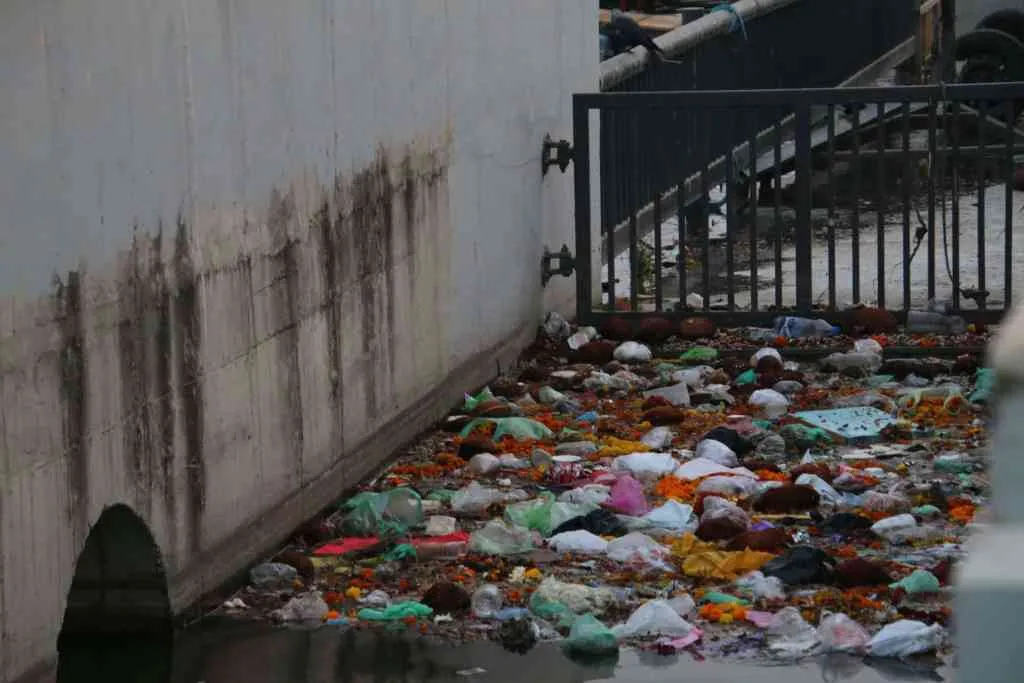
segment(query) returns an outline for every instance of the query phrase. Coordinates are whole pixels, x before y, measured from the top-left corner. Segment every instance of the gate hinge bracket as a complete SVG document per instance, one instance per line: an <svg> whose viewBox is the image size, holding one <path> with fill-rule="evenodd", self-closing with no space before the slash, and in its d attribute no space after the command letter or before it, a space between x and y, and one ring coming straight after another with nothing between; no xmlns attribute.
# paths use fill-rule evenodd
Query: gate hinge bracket
<svg viewBox="0 0 1024 683"><path fill-rule="evenodd" d="M542 155L542 175L546 175L549 167L557 165L563 174L573 159L573 148L570 142L565 140L554 141L549 134L546 134L543 142Z"/></svg>
<svg viewBox="0 0 1024 683"><path fill-rule="evenodd" d="M572 275L575 269L575 260L567 245L563 245L559 252L552 252L545 246L542 260L542 267L541 278L542 286L546 286L552 277L556 275L560 275L564 277L568 277Z"/></svg>

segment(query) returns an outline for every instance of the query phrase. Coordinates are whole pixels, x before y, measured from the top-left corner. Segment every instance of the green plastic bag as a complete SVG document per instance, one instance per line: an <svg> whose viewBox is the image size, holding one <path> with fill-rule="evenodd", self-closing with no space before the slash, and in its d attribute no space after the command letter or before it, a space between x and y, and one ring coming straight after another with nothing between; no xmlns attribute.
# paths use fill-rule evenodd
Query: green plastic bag
<svg viewBox="0 0 1024 683"><path fill-rule="evenodd" d="M342 521L342 529L346 534L356 536L368 536L379 535L386 540L408 536L408 528L422 524L424 518L420 496L410 488L400 487L382 493L366 492L358 494L344 504L342 508L348 511Z"/></svg>
<svg viewBox="0 0 1024 683"><path fill-rule="evenodd" d="M735 384L738 386L748 385L756 382L756 372L752 369L748 369L739 375L735 380Z"/></svg>
<svg viewBox="0 0 1024 683"><path fill-rule="evenodd" d="M788 448L801 451L821 445L828 445L832 443L832 439L828 432L822 429L797 423L793 423L783 426L778 433L784 439Z"/></svg>
<svg viewBox="0 0 1024 683"><path fill-rule="evenodd" d="M423 618L433 614L432 608L417 601L407 601L395 604L383 609L377 609L365 608L358 611L358 619L366 621L398 621L410 617Z"/></svg>
<svg viewBox="0 0 1024 683"><path fill-rule="evenodd" d="M990 399L993 391L995 387L996 377L994 370L990 368L981 368L977 371L975 383L975 389L971 394L969 399L971 403L987 403Z"/></svg>
<svg viewBox="0 0 1024 683"><path fill-rule="evenodd" d="M693 347L680 355L679 360L692 364L705 363L713 361L717 359L719 354L716 349L708 347Z"/></svg>
<svg viewBox="0 0 1024 683"><path fill-rule="evenodd" d="M555 502L555 497L550 491L543 491L537 499L507 505L505 509L505 519L511 525L539 531L546 536L550 533L552 508Z"/></svg>
<svg viewBox="0 0 1024 683"><path fill-rule="evenodd" d="M564 644L564 648L571 653L585 655L598 655L611 654L618 651L618 642L613 632L592 615L588 614L580 616L576 619Z"/></svg>
<svg viewBox="0 0 1024 683"><path fill-rule="evenodd" d="M495 399L494 395L491 391L489 387L486 387L475 396L465 395L465 400L463 406L463 412L470 412L476 408L481 403Z"/></svg>
<svg viewBox="0 0 1024 683"><path fill-rule="evenodd" d="M563 604L554 600L550 600L535 592L532 595L529 601L529 608L532 613L543 619L550 621L556 621L563 626L571 626L577 616Z"/></svg>
<svg viewBox="0 0 1024 683"><path fill-rule="evenodd" d="M940 582L932 573L926 570L917 569L911 574L897 582L890 584L890 589L901 588L909 594L922 593L933 593L940 590Z"/></svg>
<svg viewBox="0 0 1024 683"><path fill-rule="evenodd" d="M396 546L383 555L383 559L386 561L397 561L405 559L415 559L417 555L415 547L409 544L403 544L396 545Z"/></svg>
<svg viewBox="0 0 1024 683"><path fill-rule="evenodd" d="M541 423L525 417L511 417L507 418L478 418L471 421L464 427L460 435L464 438L470 435L477 427L488 422L492 422L496 424L494 439L498 440L506 436L510 436L517 440L524 440L528 439L539 440L552 439L554 435L550 429Z"/></svg>

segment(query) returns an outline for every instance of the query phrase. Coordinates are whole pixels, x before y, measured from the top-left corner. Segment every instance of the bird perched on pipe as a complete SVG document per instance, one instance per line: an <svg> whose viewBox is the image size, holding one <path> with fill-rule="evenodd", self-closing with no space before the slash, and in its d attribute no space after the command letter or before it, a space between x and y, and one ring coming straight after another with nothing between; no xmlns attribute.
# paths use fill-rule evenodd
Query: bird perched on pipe
<svg viewBox="0 0 1024 683"><path fill-rule="evenodd" d="M618 9L612 9L608 26L608 34L612 41L618 48L631 53L634 47L640 46L644 47L655 56L660 59L664 58L663 51L639 25L634 19Z"/></svg>

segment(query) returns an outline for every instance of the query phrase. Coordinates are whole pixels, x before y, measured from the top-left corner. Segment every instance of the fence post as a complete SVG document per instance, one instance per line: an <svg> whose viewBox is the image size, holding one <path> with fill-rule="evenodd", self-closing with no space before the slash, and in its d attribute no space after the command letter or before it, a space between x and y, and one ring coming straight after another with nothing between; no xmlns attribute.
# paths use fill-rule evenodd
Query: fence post
<svg viewBox="0 0 1024 683"><path fill-rule="evenodd" d="M575 227L575 269L577 300L577 321L582 324L591 317L593 309L591 282L591 256L590 154L589 108L579 95L573 95L573 142L574 207Z"/></svg>
<svg viewBox="0 0 1024 683"><path fill-rule="evenodd" d="M811 310L813 302L812 264L811 193L812 171L810 137L811 133L810 108L807 99L802 99L796 104L794 134L795 142L796 200L795 253L796 281L796 304L798 312L808 314Z"/></svg>

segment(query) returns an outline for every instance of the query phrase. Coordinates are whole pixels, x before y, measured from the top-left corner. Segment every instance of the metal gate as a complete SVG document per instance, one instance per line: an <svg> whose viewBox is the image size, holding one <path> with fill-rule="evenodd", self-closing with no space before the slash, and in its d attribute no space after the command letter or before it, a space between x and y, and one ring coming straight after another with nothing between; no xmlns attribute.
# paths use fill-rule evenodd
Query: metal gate
<svg viewBox="0 0 1024 683"><path fill-rule="evenodd" d="M1014 191L1015 169L1024 165L1024 131L1014 125L1024 105L1024 82L951 85L744 91L700 91L580 94L574 96L574 141L578 320L596 323L605 315L708 315L722 324L763 324L783 312L839 318L858 303L904 312L941 300L969 320L998 320L1024 282L1024 252L1013 254L1014 227L1023 220L1024 192ZM637 179L666 178L659 187Z"/></svg>

